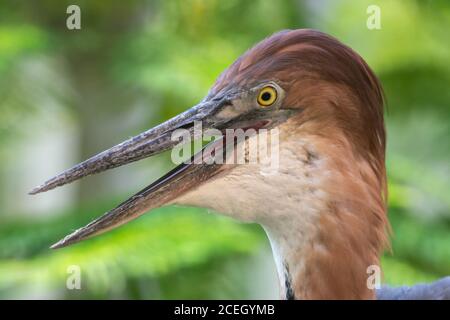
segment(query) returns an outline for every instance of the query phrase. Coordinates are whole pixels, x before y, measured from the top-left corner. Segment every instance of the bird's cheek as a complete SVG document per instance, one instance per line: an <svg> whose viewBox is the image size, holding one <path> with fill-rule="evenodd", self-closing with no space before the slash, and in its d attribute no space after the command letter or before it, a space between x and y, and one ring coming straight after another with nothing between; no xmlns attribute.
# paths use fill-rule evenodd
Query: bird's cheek
<svg viewBox="0 0 450 320"><path fill-rule="evenodd" d="M206 208L214 211L220 214L225 215L244 222L257 222L261 213L259 204L261 199L256 198L241 186L238 180L223 177L207 183L206 183L174 200L173 204L183 205Z"/></svg>

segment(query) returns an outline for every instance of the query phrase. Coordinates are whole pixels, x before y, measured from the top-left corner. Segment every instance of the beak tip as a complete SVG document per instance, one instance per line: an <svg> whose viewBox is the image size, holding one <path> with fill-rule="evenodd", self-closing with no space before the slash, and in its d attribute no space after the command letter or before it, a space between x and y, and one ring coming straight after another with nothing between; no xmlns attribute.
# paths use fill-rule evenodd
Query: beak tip
<svg viewBox="0 0 450 320"><path fill-rule="evenodd" d="M27 193L30 195L35 195L39 193L45 192L49 190L54 188L51 184L47 183L44 183L46 184L39 185L35 187L30 191Z"/></svg>
<svg viewBox="0 0 450 320"><path fill-rule="evenodd" d="M63 247L67 245L65 240L65 238L62 239L57 242L53 244L48 248L52 249L58 249Z"/></svg>
<svg viewBox="0 0 450 320"><path fill-rule="evenodd" d="M81 241L89 237L89 235L86 231L86 227L77 230L66 236L57 242L50 246L50 249L57 249L69 246L76 243Z"/></svg>
<svg viewBox="0 0 450 320"><path fill-rule="evenodd" d="M62 239L55 243L48 248L53 249L57 249L65 247L71 244L71 241L67 241L70 240L66 237Z"/></svg>
<svg viewBox="0 0 450 320"><path fill-rule="evenodd" d="M63 246L59 243L61 242L58 242L54 244L49 247L51 249L58 249L62 247Z"/></svg>
<svg viewBox="0 0 450 320"><path fill-rule="evenodd" d="M41 188L42 187L38 186L36 187L35 187L30 191L27 193L30 195L35 195L39 193Z"/></svg>

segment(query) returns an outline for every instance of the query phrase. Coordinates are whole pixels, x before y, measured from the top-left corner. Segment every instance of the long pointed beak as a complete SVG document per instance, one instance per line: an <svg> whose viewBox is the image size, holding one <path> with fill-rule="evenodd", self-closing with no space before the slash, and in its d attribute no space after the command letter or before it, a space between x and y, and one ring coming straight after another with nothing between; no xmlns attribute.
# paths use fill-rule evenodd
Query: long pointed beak
<svg viewBox="0 0 450 320"><path fill-rule="evenodd" d="M32 190L29 194L37 194L72 182L88 175L94 174L151 156L169 149L180 142L172 139L172 134L176 129L189 129L192 137L195 121L201 121L203 130L210 128L220 129L231 119L221 119L215 115L221 108L229 103L229 99L222 94L221 98L204 101L183 113L153 128L115 146L65 171ZM171 171L115 208L96 219L84 227L77 230L52 246L51 248L60 248L83 240L112 229L138 217L149 210L168 203L188 190L197 186L221 171L225 166L214 164L207 165L203 164L182 164ZM222 144L219 140L212 143Z"/></svg>
<svg viewBox="0 0 450 320"><path fill-rule="evenodd" d="M225 169L225 165L212 164L208 165L204 164L202 165L182 164L171 171L112 210L104 214L87 225L75 231L50 247L53 249L62 248L105 232L128 222L140 216L151 209L170 203L173 199L218 174Z"/></svg>
<svg viewBox="0 0 450 320"><path fill-rule="evenodd" d="M221 124L214 120L214 115L221 107L227 103L227 100L223 99L219 101L211 101L203 102L165 122L157 126L96 155L85 161L65 171L50 179L43 184L36 187L30 191L32 195L50 190L82 178L86 176L94 174L132 162L160 153L171 148L179 142L171 139L172 133L176 130L182 128L191 130L191 135L195 121L202 121L203 130L209 127L216 127Z"/></svg>
<svg viewBox="0 0 450 320"><path fill-rule="evenodd" d="M89 159L58 175L32 190L30 194L37 194L77 180L88 175L94 174L154 155L169 149L180 142L172 139L172 135L176 129L189 129L192 138L194 131L195 121L201 121L203 131L212 128L223 130L227 126L234 128L256 127L260 128L269 124L273 125L288 118L290 110L280 110L269 113L260 112L256 115L240 116L220 112L225 106L230 105L234 94L230 90L227 94L223 94L210 100L205 100L183 113L151 129L96 155ZM199 152L190 160L202 156L201 162L193 161L189 164L182 164L177 167L109 212L96 219L84 227L77 230L52 246L52 248L60 248L108 231L138 217L151 209L173 202L176 198L206 181L233 165L223 164L217 164L204 158L216 156ZM223 154L230 144L236 144L233 138L231 142L223 138L213 142L212 149Z"/></svg>

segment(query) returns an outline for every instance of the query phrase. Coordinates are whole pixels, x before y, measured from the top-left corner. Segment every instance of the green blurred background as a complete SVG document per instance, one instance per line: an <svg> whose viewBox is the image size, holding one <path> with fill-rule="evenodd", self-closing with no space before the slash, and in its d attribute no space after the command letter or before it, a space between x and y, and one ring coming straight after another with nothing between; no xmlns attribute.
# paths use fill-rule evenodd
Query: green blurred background
<svg viewBox="0 0 450 320"><path fill-rule="evenodd" d="M315 28L333 35L359 52L380 77L388 99L387 125L388 133L389 217L393 226L392 252L383 256L384 282L393 285L427 282L450 274L450 40L450 1L363 1L239 1L235 0L115 1L38 1L1 1L0 12L0 298L274 298L278 297L275 269L267 239L259 226L242 224L199 209L172 207L160 209L108 234L62 250L50 251L49 245L144 187L172 166L167 154L84 179L72 185L33 197L26 195L30 188L71 165L146 129L184 110L201 99L220 72L248 48L271 33L288 28ZM82 273L82 290L66 290L67 269L72 265L80 266ZM81 30L68 31L66 8L71 3L81 7ZM368 30L366 9L370 3L381 7L381 30Z"/></svg>

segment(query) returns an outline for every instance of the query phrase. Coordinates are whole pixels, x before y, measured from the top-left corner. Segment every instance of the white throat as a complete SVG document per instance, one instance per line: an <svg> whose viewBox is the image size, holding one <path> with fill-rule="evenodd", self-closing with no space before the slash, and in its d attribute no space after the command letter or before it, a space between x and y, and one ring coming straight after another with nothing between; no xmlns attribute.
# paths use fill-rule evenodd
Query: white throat
<svg viewBox="0 0 450 320"><path fill-rule="evenodd" d="M246 164L237 166L220 176L177 199L174 203L178 204L205 207L245 222L257 222L263 226L270 240L279 276L282 295L284 297L289 289L290 279L288 278L290 273L298 274L302 272L303 266L298 257L316 244L318 218L325 208L327 196L323 191L322 185L326 180L328 173L325 166L326 160L318 155L310 141L291 136L285 136L281 135L279 153L279 171L272 175L261 174L262 168L257 164Z"/></svg>

